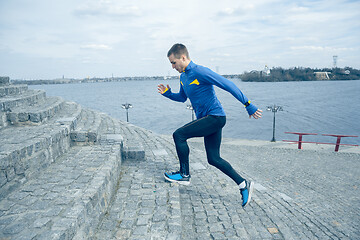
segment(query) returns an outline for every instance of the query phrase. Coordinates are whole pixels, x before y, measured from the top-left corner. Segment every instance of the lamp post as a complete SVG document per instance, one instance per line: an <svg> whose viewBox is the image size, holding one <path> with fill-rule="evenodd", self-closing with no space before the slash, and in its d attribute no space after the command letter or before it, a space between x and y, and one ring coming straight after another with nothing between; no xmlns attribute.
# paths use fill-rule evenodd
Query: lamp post
<svg viewBox="0 0 360 240"><path fill-rule="evenodd" d="M276 142L275 137L275 115L277 111L283 111L283 110L282 106L278 106L274 105L272 106L268 106L267 109L268 111L272 111L274 113L273 120L273 137L271 141L272 142Z"/></svg>
<svg viewBox="0 0 360 240"><path fill-rule="evenodd" d="M128 109L133 107L132 106L132 105L128 103L124 103L126 104L122 104L122 108L125 109L126 109L127 122L129 122Z"/></svg>
<svg viewBox="0 0 360 240"><path fill-rule="evenodd" d="M186 108L192 111L192 122L194 119L194 110L191 104L188 104Z"/></svg>

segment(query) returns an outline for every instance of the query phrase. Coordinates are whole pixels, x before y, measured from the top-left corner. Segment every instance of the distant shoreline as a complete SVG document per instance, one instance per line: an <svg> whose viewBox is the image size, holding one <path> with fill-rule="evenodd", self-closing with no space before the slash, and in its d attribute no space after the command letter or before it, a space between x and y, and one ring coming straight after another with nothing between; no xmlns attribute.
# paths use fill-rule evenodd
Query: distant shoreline
<svg viewBox="0 0 360 240"><path fill-rule="evenodd" d="M276 68L260 70L261 71L254 70L250 72L245 72L242 74L225 74L221 76L230 79L239 79L244 82L279 82L302 81L332 81L355 80L360 80L360 70L348 67L344 68L331 68L315 69L298 67L296 68L285 69L278 67ZM179 75L177 76L151 76L129 77L116 77L94 78L75 79L73 78L47 79L23 80L16 79L11 81L12 84L42 85L51 84L63 84L86 83L113 82L136 81L163 80L175 80L179 79Z"/></svg>
<svg viewBox="0 0 360 240"><path fill-rule="evenodd" d="M62 79L58 80L57 79L51 80L11 80L11 84L19 85L23 84L30 85L46 85L67 84L71 84L92 83L116 82L135 81L143 81L158 80L162 80L166 81L171 80L177 80L180 78L178 77L174 77L169 79L157 78L143 78L124 79L118 80L110 80L103 79L86 81L80 80L75 79L75 80ZM324 81L353 81L360 80L360 78L359 79L343 80L339 79L325 80L321 80ZM229 79L236 79L243 80L238 76L233 75L229 76L223 76ZM270 81L244 81L245 82L268 82ZM277 82L290 82L288 81L276 81ZM320 81L318 80L310 80L313 81ZM275 81L271 81L271 82L275 82Z"/></svg>
<svg viewBox="0 0 360 240"><path fill-rule="evenodd" d="M265 69L261 71L254 71L242 73L240 77L242 81L247 82L279 82L302 81L319 81L330 80L328 81L337 80L335 81L344 80L360 80L360 70L348 67L342 68L330 68L316 69L297 67L296 68L284 69L280 67L269 69L266 66Z"/></svg>
<svg viewBox="0 0 360 240"><path fill-rule="evenodd" d="M68 84L89 83L93 83L114 82L136 81L162 80L172 80L179 79L179 76L170 76L163 77L158 76L148 77L143 76L145 77L122 77L100 78L94 78L74 79L70 78L52 79L47 80L43 79L33 80L11 80L12 85L13 84L18 84L37 85L58 84Z"/></svg>

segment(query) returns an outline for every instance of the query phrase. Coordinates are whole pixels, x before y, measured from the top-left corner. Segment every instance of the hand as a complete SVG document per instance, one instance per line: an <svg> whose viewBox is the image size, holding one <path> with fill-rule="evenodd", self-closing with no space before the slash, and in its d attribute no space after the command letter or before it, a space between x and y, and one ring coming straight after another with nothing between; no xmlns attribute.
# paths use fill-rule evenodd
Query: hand
<svg viewBox="0 0 360 240"><path fill-rule="evenodd" d="M262 117L262 110L258 109L255 113L249 116L249 118L253 117L254 119L258 119Z"/></svg>
<svg viewBox="0 0 360 240"><path fill-rule="evenodd" d="M168 84L166 88L163 84L159 84L161 85L158 85L158 92L162 94L167 90L165 89L170 89L170 87Z"/></svg>

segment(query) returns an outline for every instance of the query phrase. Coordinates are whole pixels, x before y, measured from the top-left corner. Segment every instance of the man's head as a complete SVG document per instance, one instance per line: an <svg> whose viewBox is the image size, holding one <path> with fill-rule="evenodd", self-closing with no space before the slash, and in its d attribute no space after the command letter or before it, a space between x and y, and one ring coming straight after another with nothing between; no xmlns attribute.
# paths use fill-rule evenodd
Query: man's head
<svg viewBox="0 0 360 240"><path fill-rule="evenodd" d="M184 44L178 43L176 44L174 44L168 52L167 57L171 57L170 56L172 53L175 57L176 58L178 59L182 56L180 55L184 55L189 59L190 59L189 56L188 50L187 50L186 46L182 45Z"/></svg>
<svg viewBox="0 0 360 240"><path fill-rule="evenodd" d="M191 61L189 57L189 54L186 47L182 44L178 43L172 46L167 55L172 66L175 69L180 73L182 73Z"/></svg>

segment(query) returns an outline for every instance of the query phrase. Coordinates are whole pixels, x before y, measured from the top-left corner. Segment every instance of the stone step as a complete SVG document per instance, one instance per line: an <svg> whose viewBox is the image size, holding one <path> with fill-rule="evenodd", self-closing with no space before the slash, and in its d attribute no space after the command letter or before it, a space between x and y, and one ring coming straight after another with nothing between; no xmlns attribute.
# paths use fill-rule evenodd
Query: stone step
<svg viewBox="0 0 360 240"><path fill-rule="evenodd" d="M0 77L3 81L2 85L0 81L0 129L7 126L8 124L7 118L5 110L7 109L9 105L13 105L13 104L9 103L5 103L9 98L13 98L22 94L29 90L27 85L9 85L9 78L7 77ZM22 104L18 102L14 104Z"/></svg>
<svg viewBox="0 0 360 240"><path fill-rule="evenodd" d="M119 133L123 137L124 141L122 152L123 159L133 160L140 161L145 160L145 152L142 140L144 138L140 137L149 130L142 129L129 123L125 122L109 117L108 117L103 120L102 126L100 130L106 133Z"/></svg>
<svg viewBox="0 0 360 240"><path fill-rule="evenodd" d="M0 76L0 86L5 85L9 85L10 83L10 78L8 77Z"/></svg>
<svg viewBox="0 0 360 240"><path fill-rule="evenodd" d="M175 150L173 144L169 144L157 135L149 131L131 124L113 121L105 123L106 126L114 125L116 130L124 133L124 140L131 141L132 139L139 142L144 147L146 161L140 162L123 158L121 179L120 180L118 189L110 206L109 212L100 223L97 229L94 239L194 239L192 238L179 238L182 231L182 226L179 187L177 184L170 184L164 181L163 177L164 169L170 169L174 170L175 168L169 165L173 164L175 157L171 150Z"/></svg>
<svg viewBox="0 0 360 240"><path fill-rule="evenodd" d="M61 110L66 113L62 115L59 115L59 118L53 118L56 123L57 124L70 126L70 130L72 131L76 128L78 123L81 119L82 106L74 102L66 102L65 105L64 110Z"/></svg>
<svg viewBox="0 0 360 240"><path fill-rule="evenodd" d="M7 85L3 86L0 86L0 98L2 97L15 95L19 95L27 91L28 90L28 86L26 85Z"/></svg>
<svg viewBox="0 0 360 240"><path fill-rule="evenodd" d="M37 239L42 240L55 239L87 239L92 236L99 222L107 212L109 203L115 191L120 176L121 158L120 151L121 143L108 145L99 145L77 146L72 147L68 153L64 154L45 170L6 197L0 200L0 239Z"/></svg>
<svg viewBox="0 0 360 240"><path fill-rule="evenodd" d="M23 105L28 105L35 104L40 101L44 100L46 96L46 94L44 90L27 90L27 91L23 93L20 95L7 95L5 96L0 98L0 111L7 112L11 112L13 108Z"/></svg>
<svg viewBox="0 0 360 240"><path fill-rule="evenodd" d="M8 124L6 112L4 112L0 111L0 129L1 129L7 126Z"/></svg>
<svg viewBox="0 0 360 240"><path fill-rule="evenodd" d="M101 113L88 109L83 109L81 113L81 118L76 127L74 131L71 132L70 136L72 141L77 144L93 144L99 141L99 133L103 119L105 115L105 114Z"/></svg>
<svg viewBox="0 0 360 240"><path fill-rule="evenodd" d="M63 107L65 103L63 99L59 97L47 97L45 101L38 103L34 105L24 105L17 107L13 108L11 112L7 113L7 117L8 121L12 124L16 124L23 123L21 124L30 123L40 123L46 121L55 116L56 113L60 111Z"/></svg>
<svg viewBox="0 0 360 240"><path fill-rule="evenodd" d="M80 115L81 109L80 105L67 102L62 110L52 119L45 124L39 125L18 127L20 126L9 126L0 130L0 199L8 194L25 182L40 172L57 158L69 150L71 143L69 135L71 130L73 129Z"/></svg>

